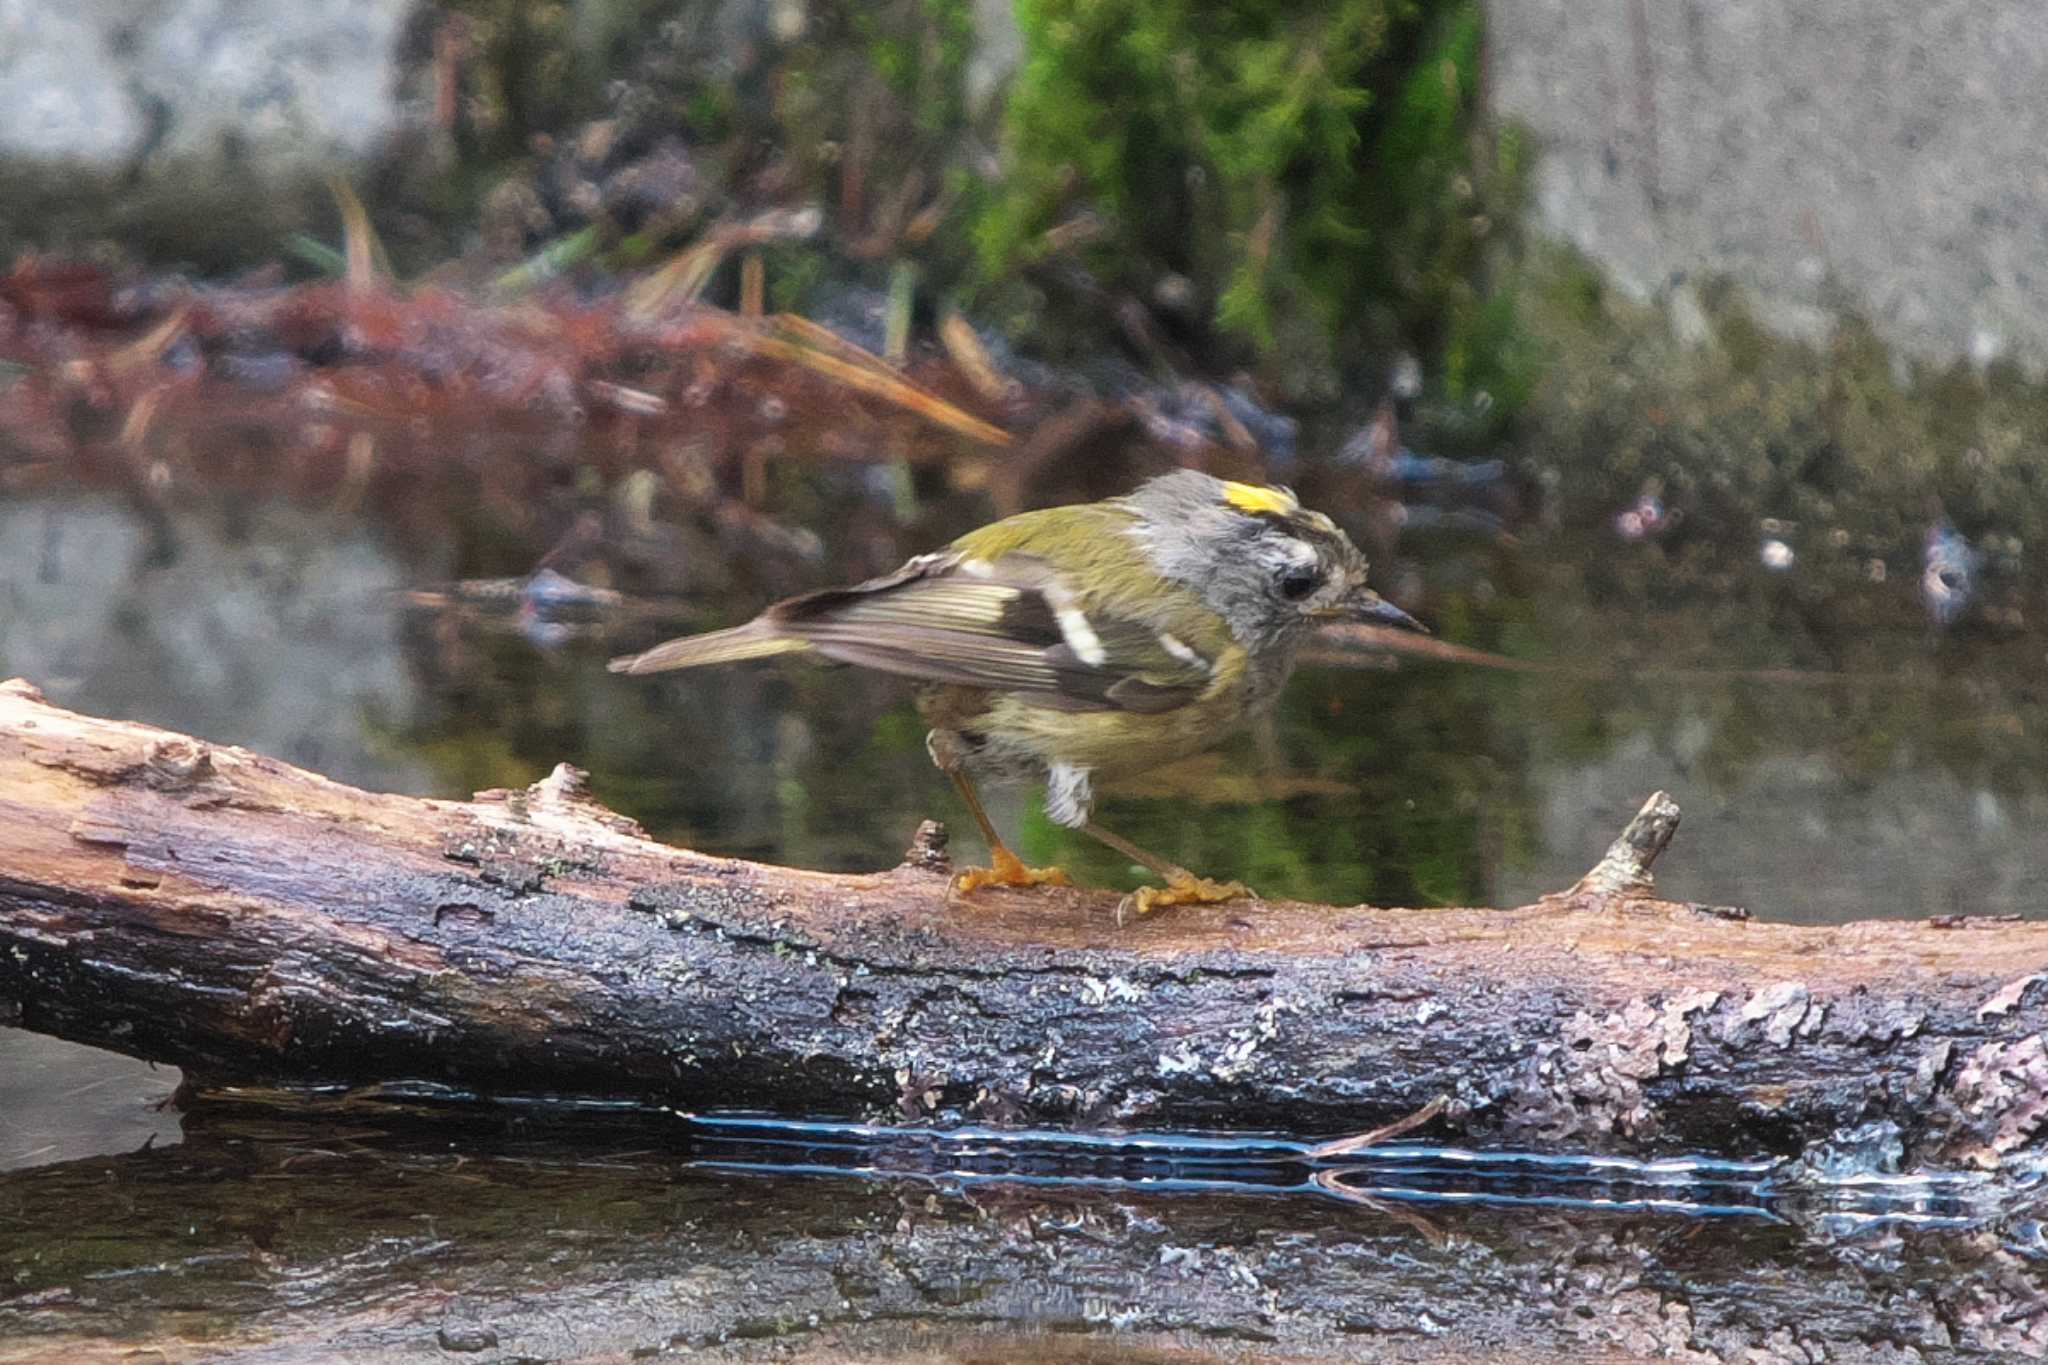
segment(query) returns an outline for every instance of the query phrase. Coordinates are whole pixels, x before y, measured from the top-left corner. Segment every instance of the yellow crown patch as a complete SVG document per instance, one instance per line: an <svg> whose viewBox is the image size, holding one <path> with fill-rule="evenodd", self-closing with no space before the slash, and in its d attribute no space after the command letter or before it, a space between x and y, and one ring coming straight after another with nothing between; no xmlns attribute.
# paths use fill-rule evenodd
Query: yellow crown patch
<svg viewBox="0 0 2048 1365"><path fill-rule="evenodd" d="M1299 511L1299 503L1291 491L1281 488L1226 481L1223 486L1225 500L1232 506L1248 513L1288 516Z"/></svg>

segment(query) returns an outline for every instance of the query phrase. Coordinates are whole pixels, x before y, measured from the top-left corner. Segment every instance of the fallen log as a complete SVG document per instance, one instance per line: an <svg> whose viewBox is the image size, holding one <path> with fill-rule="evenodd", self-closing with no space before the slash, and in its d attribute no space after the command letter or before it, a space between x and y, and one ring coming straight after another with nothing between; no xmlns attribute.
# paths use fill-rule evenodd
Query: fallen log
<svg viewBox="0 0 2048 1365"><path fill-rule="evenodd" d="M366 793L251 753L135 724L67 713L19 681L0 687L0 1000L20 1026L186 1068L197 1081L417 1088L460 1097L548 1096L801 1115L1094 1127L1268 1130L1331 1138L1401 1120L1442 1098L1421 1135L1473 1143L1617 1153L1798 1154L1854 1125L1889 1125L1905 1164L1990 1165L2041 1148L2048 1101L2048 923L1869 922L1822 928L1749 921L1654 898L1646 868L1676 824L1676 807L1655 798L1597 869L1572 890L1523 909L1396 910L1255 902L1196 908L1119 926L1110 893L1042 890L949 901L942 840L928 828L901 867L858 877L763 866L662 846L598 804L566 766L532 788L455 802Z"/></svg>

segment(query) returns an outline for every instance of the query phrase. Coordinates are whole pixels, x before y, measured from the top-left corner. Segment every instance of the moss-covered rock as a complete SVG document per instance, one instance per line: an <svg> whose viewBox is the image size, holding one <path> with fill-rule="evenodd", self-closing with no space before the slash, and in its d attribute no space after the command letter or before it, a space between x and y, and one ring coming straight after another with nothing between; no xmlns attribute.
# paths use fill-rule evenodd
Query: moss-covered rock
<svg viewBox="0 0 2048 1365"><path fill-rule="evenodd" d="M1781 337L1755 322L1739 291L1719 282L1680 286L1652 304L1638 303L1606 285L1594 269L1561 247L1538 247L1523 258L1508 289L1529 345L1541 351L1542 368L1524 416L1531 454L1552 469L1564 510L1596 515L1650 485L1712 539L1772 517L1797 548L1860 554L1859 564L1889 556L1893 570L1909 567L1928 524L1945 515L1974 538L1990 533L2007 553L2048 532L2048 502L2041 497L2048 442L2048 390L2007 364L1977 370L1964 362L1942 367L1906 360L1882 344L1862 320L1846 315L1825 345Z"/></svg>

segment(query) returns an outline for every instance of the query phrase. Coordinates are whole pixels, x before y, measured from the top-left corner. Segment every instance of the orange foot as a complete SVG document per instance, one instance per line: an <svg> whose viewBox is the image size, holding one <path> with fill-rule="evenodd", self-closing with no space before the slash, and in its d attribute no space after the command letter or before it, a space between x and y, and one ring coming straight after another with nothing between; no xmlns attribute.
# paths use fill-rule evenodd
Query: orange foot
<svg viewBox="0 0 2048 1365"><path fill-rule="evenodd" d="M1027 866L1006 848L999 845L992 851L990 868L968 868L955 877L953 887L956 893L966 894L985 886L1025 888L1039 885L1066 886L1072 885L1065 872L1059 867L1033 868Z"/></svg>
<svg viewBox="0 0 2048 1365"><path fill-rule="evenodd" d="M1240 881L1219 882L1206 878L1188 875L1170 880L1165 887L1143 887L1127 896L1119 907L1119 919L1126 909L1140 916L1176 905L1224 902L1242 897L1256 899L1256 894Z"/></svg>

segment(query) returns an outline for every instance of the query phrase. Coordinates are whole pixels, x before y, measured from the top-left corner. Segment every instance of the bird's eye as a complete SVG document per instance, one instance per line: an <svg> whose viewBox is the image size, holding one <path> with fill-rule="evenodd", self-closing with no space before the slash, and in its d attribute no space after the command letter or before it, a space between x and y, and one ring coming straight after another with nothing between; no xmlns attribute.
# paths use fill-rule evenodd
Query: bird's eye
<svg viewBox="0 0 2048 1365"><path fill-rule="evenodd" d="M1279 588L1283 597L1290 601L1300 601L1314 593L1323 581L1320 571L1311 567L1298 567L1285 570L1279 581Z"/></svg>

